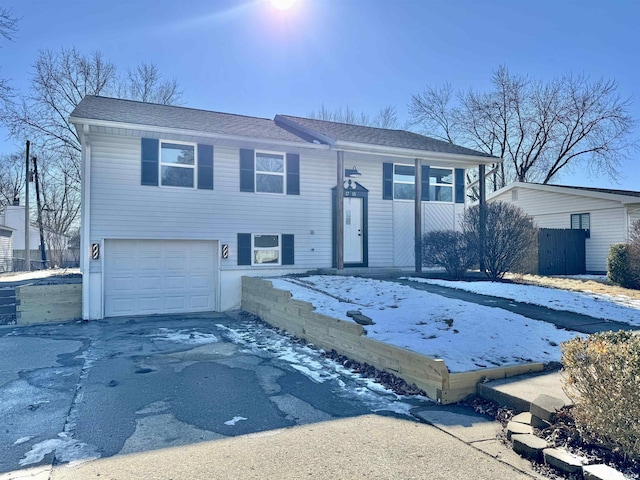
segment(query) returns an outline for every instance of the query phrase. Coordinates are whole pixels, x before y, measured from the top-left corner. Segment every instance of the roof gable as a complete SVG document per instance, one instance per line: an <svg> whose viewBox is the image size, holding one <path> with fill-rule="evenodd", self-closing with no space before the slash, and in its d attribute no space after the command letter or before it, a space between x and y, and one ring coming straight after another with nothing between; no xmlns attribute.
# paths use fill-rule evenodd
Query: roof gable
<svg viewBox="0 0 640 480"><path fill-rule="evenodd" d="M404 130L396 130L350 124L298 117L287 115L278 115L274 118L276 124L297 134L308 135L322 143L335 144L341 142L365 144L442 153L460 155L467 155L499 159L488 154Z"/></svg>
<svg viewBox="0 0 640 480"><path fill-rule="evenodd" d="M303 139L275 125L274 120L183 107L155 104L150 103L96 96L85 96L71 114L71 119L86 119L128 124L168 128L177 128L199 132L242 137L254 137L280 141L306 143Z"/></svg>
<svg viewBox="0 0 640 480"><path fill-rule="evenodd" d="M515 182L488 195L488 199L508 192L515 188L520 188L558 193L617 201L623 204L640 203L640 192L636 191L623 190L600 188L547 184L543 184L524 182Z"/></svg>

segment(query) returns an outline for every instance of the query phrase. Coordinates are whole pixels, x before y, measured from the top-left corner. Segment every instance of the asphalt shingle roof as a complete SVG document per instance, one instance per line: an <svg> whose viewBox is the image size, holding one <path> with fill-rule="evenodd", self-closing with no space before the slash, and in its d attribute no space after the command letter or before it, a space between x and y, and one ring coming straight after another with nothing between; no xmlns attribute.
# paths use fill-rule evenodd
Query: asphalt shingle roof
<svg viewBox="0 0 640 480"><path fill-rule="evenodd" d="M243 136L273 140L306 143L298 136L279 127L270 119L231 114L174 106L156 104L97 96L86 96L72 112L70 117L77 118L99 120L168 128L176 128L224 135Z"/></svg>
<svg viewBox="0 0 640 480"><path fill-rule="evenodd" d="M588 191L602 193L620 195L631 196L640 198L640 192L636 191L623 190L602 188L588 187L573 186L561 185L549 184L549 186L571 189Z"/></svg>
<svg viewBox="0 0 640 480"><path fill-rule="evenodd" d="M278 141L294 142L303 144L314 140L314 134L339 141L451 154L493 158L491 155L407 131L378 128L318 120L286 115L277 115L275 120L181 107L164 105L98 96L85 96L71 114L71 118L105 121L154 127L175 128L205 133L256 138ZM283 124L278 119L285 119L288 125Z"/></svg>
<svg viewBox="0 0 640 480"><path fill-rule="evenodd" d="M319 133L334 140L399 148L413 149L452 154L491 157L491 155L425 136L408 131L387 129L356 125L312 119L286 115L277 115L276 120L280 117L303 126L306 130Z"/></svg>

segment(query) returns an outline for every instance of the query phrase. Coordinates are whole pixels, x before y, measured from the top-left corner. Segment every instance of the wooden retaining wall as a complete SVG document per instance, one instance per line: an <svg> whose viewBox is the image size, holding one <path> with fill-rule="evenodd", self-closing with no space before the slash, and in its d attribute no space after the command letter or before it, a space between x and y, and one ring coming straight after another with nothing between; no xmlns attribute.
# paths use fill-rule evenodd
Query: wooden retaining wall
<svg viewBox="0 0 640 480"><path fill-rule="evenodd" d="M82 319L82 284L62 284L58 285L24 286L16 287L16 321L18 325L50 323Z"/></svg>
<svg viewBox="0 0 640 480"><path fill-rule="evenodd" d="M418 353L371 339L364 335L363 327L353 322L336 319L315 312L312 304L291 298L290 292L273 288L271 281L253 277L242 277L242 309L256 315L271 325L285 330L294 336L302 338L326 350L333 350L356 361L368 364L399 377L425 391L430 398L442 404L454 403L476 393L476 386L478 382L542 370L543 364L537 363L491 369L485 369L462 373L449 373L444 361L440 359L434 359Z"/></svg>

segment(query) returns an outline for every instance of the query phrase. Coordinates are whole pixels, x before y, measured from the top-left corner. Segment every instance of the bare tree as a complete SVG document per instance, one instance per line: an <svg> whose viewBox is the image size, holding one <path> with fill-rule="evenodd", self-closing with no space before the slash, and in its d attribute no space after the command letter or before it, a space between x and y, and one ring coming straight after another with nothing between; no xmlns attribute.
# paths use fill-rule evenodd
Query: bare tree
<svg viewBox="0 0 640 480"><path fill-rule="evenodd" d="M25 174L24 159L22 153L16 153L8 155L4 155L0 157L0 206L12 205L15 199L19 199L24 190L25 180Z"/></svg>
<svg viewBox="0 0 640 480"><path fill-rule="evenodd" d="M0 7L0 36L6 40L13 41L17 32L17 28L18 18L14 16L11 10L4 7ZM15 92L10 85L8 79L4 78L0 78L0 104L7 106L11 104Z"/></svg>
<svg viewBox="0 0 640 480"><path fill-rule="evenodd" d="M568 167L580 165L615 179L620 161L638 146L630 137L635 122L628 112L631 101L618 96L616 82L611 80L592 81L583 75L567 75L547 82L537 81L525 76L512 75L505 67L499 67L492 77L492 89L486 92L471 90L454 95L451 86L428 87L421 93L413 96L410 106L410 115L414 126L418 126L424 133L454 143L462 144L502 158L504 162L491 178L495 190L513 181L549 183L559 172Z"/></svg>
<svg viewBox="0 0 640 480"><path fill-rule="evenodd" d="M172 105L179 105L182 94L176 79L168 80L164 80L156 64L143 62L134 69L129 69L124 77L120 79L117 91L119 97L153 103Z"/></svg>
<svg viewBox="0 0 640 480"><path fill-rule="evenodd" d="M79 206L78 197L81 179L80 144L78 134L69 122L69 115L86 95L119 96L130 99L168 104L177 102L181 95L177 81L165 81L154 63L143 63L120 78L114 64L107 60L100 51L85 54L74 48L56 50L41 50L34 64L29 91L20 96L17 101L3 102L0 108L0 119L14 138L20 140L29 139L39 158L46 159L41 177L50 210L48 229L57 234L65 233L76 223ZM3 83L0 79L0 97Z"/></svg>
<svg viewBox="0 0 640 480"><path fill-rule="evenodd" d="M356 112L348 106L338 108L334 110L327 108L323 103L317 111L313 110L309 112L308 117L314 119L342 123L390 129L398 128L398 121L396 107L389 105L379 110L377 114L373 117L364 112Z"/></svg>

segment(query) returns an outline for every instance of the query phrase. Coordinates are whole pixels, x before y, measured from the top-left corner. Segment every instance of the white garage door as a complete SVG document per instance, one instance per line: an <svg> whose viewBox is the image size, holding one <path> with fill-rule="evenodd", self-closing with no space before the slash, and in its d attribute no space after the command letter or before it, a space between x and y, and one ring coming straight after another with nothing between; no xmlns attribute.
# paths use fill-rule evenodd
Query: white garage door
<svg viewBox="0 0 640 480"><path fill-rule="evenodd" d="M106 317L166 313L177 313L211 311L215 309L215 303L217 271L217 242L208 241L158 240L106 240L105 245L104 297Z"/></svg>

